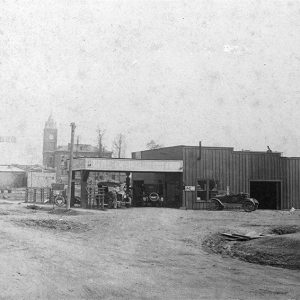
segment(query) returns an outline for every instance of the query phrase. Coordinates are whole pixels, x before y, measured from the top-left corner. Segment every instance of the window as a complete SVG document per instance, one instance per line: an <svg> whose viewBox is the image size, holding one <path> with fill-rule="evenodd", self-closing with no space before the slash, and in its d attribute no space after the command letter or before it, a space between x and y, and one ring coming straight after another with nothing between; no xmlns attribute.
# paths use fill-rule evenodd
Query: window
<svg viewBox="0 0 300 300"><path fill-rule="evenodd" d="M197 201L207 201L218 193L218 189L219 183L217 180L211 179L203 179L197 181Z"/></svg>
<svg viewBox="0 0 300 300"><path fill-rule="evenodd" d="M207 180L198 180L197 185L197 201L206 201L208 200L207 193Z"/></svg>

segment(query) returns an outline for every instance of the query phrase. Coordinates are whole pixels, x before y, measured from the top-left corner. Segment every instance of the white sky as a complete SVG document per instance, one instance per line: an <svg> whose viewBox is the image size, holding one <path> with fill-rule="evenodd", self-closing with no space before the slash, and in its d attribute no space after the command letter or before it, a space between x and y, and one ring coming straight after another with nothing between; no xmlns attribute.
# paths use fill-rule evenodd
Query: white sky
<svg viewBox="0 0 300 300"><path fill-rule="evenodd" d="M152 139L166 146L181 144L197 145L200 139L205 146L231 146L237 149L266 150L267 145L287 156L300 156L299 126L300 118L300 1L225 1L190 1L129 1L56 0L50 1L0 1L0 136L14 135L17 139L17 144L0 143L0 163L41 163L42 153L42 136L44 124L52 109L59 131L59 144L67 144L70 136L70 122L74 121L82 143L96 144L96 128L98 124L107 129L105 143L110 149L114 135L121 132L127 136L127 156L133 151L145 149L145 144Z"/></svg>

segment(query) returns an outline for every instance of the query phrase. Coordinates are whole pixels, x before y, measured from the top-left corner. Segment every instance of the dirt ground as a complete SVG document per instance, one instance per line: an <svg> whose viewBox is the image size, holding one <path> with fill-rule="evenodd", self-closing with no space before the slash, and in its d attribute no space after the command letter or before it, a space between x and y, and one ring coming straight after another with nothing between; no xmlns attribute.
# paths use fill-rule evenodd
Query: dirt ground
<svg viewBox="0 0 300 300"><path fill-rule="evenodd" d="M0 299L300 299L300 271L249 263L233 258L207 252L201 245L206 235L224 230L237 230L241 233L251 231L261 232L274 225L292 225L299 224L300 214L298 210L293 215L286 211L257 211L250 213L239 211L190 211L160 208L137 208L102 211L92 211L77 209L71 213L63 214L58 211L51 213L45 209L41 210L27 209L25 204L12 203L0 201Z"/></svg>

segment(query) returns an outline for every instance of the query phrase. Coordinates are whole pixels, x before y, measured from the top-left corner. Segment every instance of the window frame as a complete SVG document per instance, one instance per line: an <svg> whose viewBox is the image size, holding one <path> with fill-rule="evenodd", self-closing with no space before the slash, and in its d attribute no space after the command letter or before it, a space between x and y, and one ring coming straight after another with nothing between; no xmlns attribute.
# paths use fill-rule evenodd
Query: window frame
<svg viewBox="0 0 300 300"><path fill-rule="evenodd" d="M215 190L215 188L218 188L219 184L219 180L208 178L197 178L196 185L196 202L208 202L210 198L211 192ZM205 199L198 199L198 192L205 192L206 194L206 195ZM201 188L201 183L205 182L204 184L204 188L206 189L198 189L199 185ZM218 192L218 189L217 190Z"/></svg>

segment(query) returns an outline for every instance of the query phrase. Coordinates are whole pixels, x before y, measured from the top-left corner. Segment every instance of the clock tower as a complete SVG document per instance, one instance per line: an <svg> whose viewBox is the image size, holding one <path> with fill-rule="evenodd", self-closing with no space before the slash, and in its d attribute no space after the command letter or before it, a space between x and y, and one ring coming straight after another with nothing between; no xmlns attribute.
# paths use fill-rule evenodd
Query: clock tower
<svg viewBox="0 0 300 300"><path fill-rule="evenodd" d="M43 165L46 167L51 168L55 168L55 151L57 147L57 131L56 124L53 119L51 114L48 119L45 123L43 138Z"/></svg>

